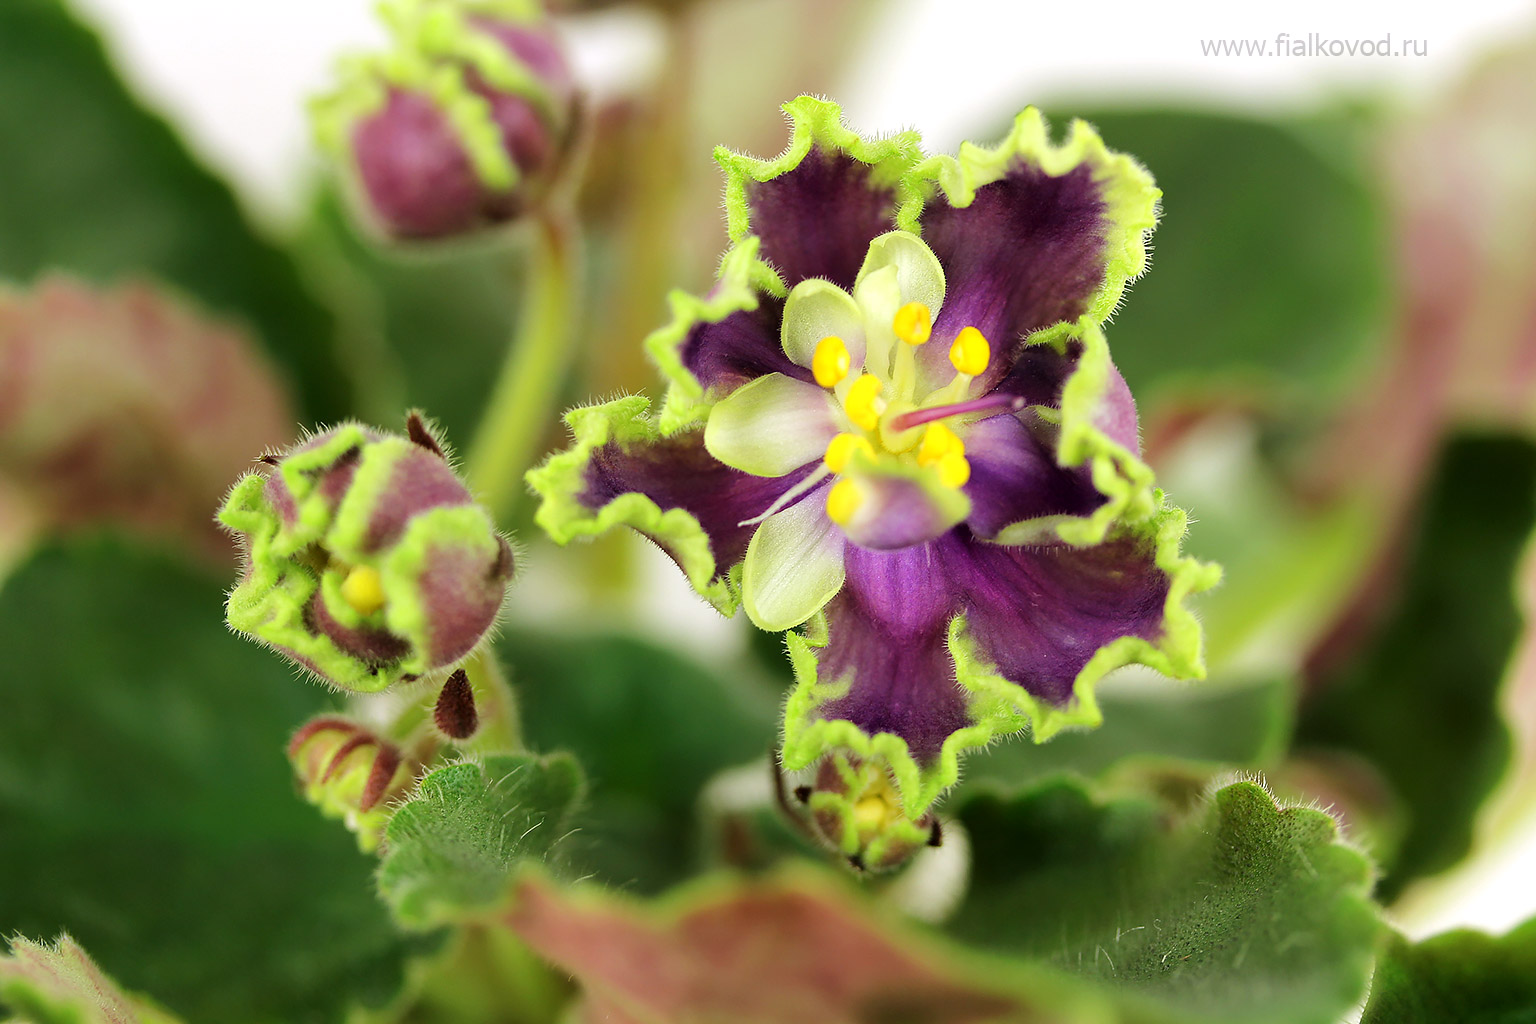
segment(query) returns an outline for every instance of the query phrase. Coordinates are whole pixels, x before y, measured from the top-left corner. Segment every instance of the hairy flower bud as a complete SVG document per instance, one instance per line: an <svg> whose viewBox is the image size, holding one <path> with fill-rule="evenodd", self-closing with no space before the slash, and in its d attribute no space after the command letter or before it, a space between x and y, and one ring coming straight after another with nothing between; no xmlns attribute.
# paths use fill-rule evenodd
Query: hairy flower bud
<svg viewBox="0 0 1536 1024"><path fill-rule="evenodd" d="M510 545L495 529L490 513L475 501L419 418L412 414L407 438L351 423L322 432L282 454L264 457L262 467L236 483L218 519L241 538L245 556L243 576L228 598L227 617L231 627L265 643L337 687L364 692L383 690L397 681L456 666L477 647L497 619L515 563Z"/></svg>
<svg viewBox="0 0 1536 1024"><path fill-rule="evenodd" d="M889 871L904 863L922 847L941 843L941 831L931 810L915 816L908 813L888 767L879 760L866 760L839 750L824 756L817 767L813 784L796 789L795 797L808 813L808 823L814 835L832 849L843 855L854 868L874 872Z"/></svg>
<svg viewBox="0 0 1536 1024"><path fill-rule="evenodd" d="M305 724L290 741L287 752L306 799L318 807L325 816L340 819L357 835L360 849L367 854L377 847L391 813L390 804L410 787L413 769L397 748L342 716L321 716Z"/></svg>
<svg viewBox="0 0 1536 1024"><path fill-rule="evenodd" d="M371 217L386 234L401 239L432 239L453 236L512 220L539 203L557 175L570 145L575 91L568 64L546 18L537 5L513 0L400 0L384 9L397 44L389 54L349 61L341 88L317 104L317 123L323 143L341 156L355 174L356 192Z"/></svg>

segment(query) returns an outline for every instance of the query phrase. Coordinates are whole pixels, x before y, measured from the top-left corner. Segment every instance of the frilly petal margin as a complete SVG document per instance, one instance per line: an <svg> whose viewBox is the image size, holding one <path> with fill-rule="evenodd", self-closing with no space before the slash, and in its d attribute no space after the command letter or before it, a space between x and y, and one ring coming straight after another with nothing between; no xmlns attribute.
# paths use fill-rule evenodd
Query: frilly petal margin
<svg viewBox="0 0 1536 1024"><path fill-rule="evenodd" d="M896 217L912 200L906 174L922 157L918 132L905 130L884 138L867 139L843 125L841 107L830 101L803 95L781 106L790 121L791 135L786 151L774 159L762 160L718 146L714 157L726 174L725 201L729 239L737 245L750 236L762 240L761 257L778 282L773 293L781 295L801 280L822 276L845 290L850 288L872 240L896 227Z"/></svg>
<svg viewBox="0 0 1536 1024"><path fill-rule="evenodd" d="M576 408L564 416L575 443L526 475L530 488L542 499L534 521L558 544L598 536L617 526L628 525L656 542L675 560L697 592L728 617L740 606L739 567L756 527L740 525L766 510L777 498L807 475L798 471L779 478L754 477L715 461L704 448L702 429L690 426L668 433L648 415L649 399L634 395L597 406ZM646 453L654 456L654 466L677 469L674 479L659 471L644 482L623 479L623 460L643 460Z"/></svg>
<svg viewBox="0 0 1536 1024"><path fill-rule="evenodd" d="M957 685L964 694L970 723L950 733L932 760L920 763L902 737L892 732L866 733L850 720L818 718L815 710L834 694L818 678L818 649L828 644L829 626L824 612L799 631L786 634L796 684L786 704L781 762L787 771L804 769L831 750L844 750L864 759L883 759L890 767L904 812L914 818L927 811L958 778L961 753L1027 729L1035 743L1044 742L1068 727L1095 728L1103 720L1094 691L1099 680L1115 668L1138 662L1176 678L1204 677L1203 644L1199 623L1186 605L1187 598L1218 584L1221 568L1181 554L1179 546L1188 526L1183 510L1163 504L1161 492L1154 492L1155 513L1140 522L1121 526L1117 535L1141 536L1153 541L1155 565L1168 575L1161 635L1154 640L1124 635L1102 646L1089 659L1074 679L1071 698L1059 705L1038 698L1002 676L982 655L963 614L952 617L947 629L947 645Z"/></svg>
<svg viewBox="0 0 1536 1024"><path fill-rule="evenodd" d="M991 149L963 141L957 157L944 154L928 157L910 171L908 196L897 216L899 227L922 236L921 221L927 206L938 196L956 211L971 206L981 188L1001 180L1020 162L1054 177L1088 166L1105 204L1103 218L1108 228L1103 239L1104 277L1088 299L1080 316L1100 325L1105 322L1117 307L1129 283L1147 270L1147 237L1157 224L1162 194L1148 171L1132 157L1109 150L1093 127L1080 119L1072 121L1067 139L1059 146L1051 142L1046 121L1038 109L1030 106L1018 115L1007 138Z"/></svg>

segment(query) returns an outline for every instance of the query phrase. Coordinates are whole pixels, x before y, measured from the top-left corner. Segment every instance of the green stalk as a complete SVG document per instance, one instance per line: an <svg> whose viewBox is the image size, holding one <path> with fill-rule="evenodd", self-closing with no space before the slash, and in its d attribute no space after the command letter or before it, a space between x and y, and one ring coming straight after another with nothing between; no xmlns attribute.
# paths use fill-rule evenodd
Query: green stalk
<svg viewBox="0 0 1536 1024"><path fill-rule="evenodd" d="M469 483L500 523L508 524L523 493L523 476L539 453L538 446L554 415L572 350L572 325L579 277L576 227L565 209L547 211L533 220L527 256L526 277L513 340L465 462Z"/></svg>

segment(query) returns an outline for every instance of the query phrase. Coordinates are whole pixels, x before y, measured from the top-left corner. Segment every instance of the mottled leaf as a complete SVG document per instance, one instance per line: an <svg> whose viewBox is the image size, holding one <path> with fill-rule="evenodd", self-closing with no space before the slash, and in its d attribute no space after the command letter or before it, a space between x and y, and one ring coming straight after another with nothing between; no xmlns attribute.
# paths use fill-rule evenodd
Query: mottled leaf
<svg viewBox="0 0 1536 1024"><path fill-rule="evenodd" d="M77 942L67 935L61 935L51 946L18 937L11 940L9 955L0 956L0 1013L6 1006L33 1024L175 1024L175 1019L148 1001L123 992L112 979L104 974Z"/></svg>

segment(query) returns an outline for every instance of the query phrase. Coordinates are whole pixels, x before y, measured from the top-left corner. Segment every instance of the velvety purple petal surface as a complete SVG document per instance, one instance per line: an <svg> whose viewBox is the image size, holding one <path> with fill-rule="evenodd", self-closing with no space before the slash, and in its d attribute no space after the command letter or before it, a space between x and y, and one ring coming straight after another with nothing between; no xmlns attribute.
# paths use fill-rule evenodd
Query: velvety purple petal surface
<svg viewBox="0 0 1536 1024"><path fill-rule="evenodd" d="M937 756L947 736L968 724L965 695L957 685L946 642L948 624L956 609L956 595L944 575L936 543L892 551L872 551L849 544L846 555L847 580L844 589L827 608L829 643L818 651L819 680L829 682L851 677L849 692L817 709L821 718L849 720L868 733L889 732L901 735L920 764Z"/></svg>
<svg viewBox="0 0 1536 1024"><path fill-rule="evenodd" d="M690 330L679 351L682 363L708 393L718 398L753 380L771 373L778 373L806 382L813 382L810 370L791 361L782 349L780 333L784 302L764 295L760 305L755 311L734 313L717 322L700 322Z"/></svg>
<svg viewBox="0 0 1536 1024"><path fill-rule="evenodd" d="M797 167L767 182L748 182L746 195L750 210L750 231L762 240L761 257L777 269L789 288L810 277L824 277L846 290L852 286L873 238L895 227L896 197L894 186L876 187L871 180L872 168L843 153L813 148Z"/></svg>
<svg viewBox="0 0 1536 1024"><path fill-rule="evenodd" d="M957 531L943 548L945 573L962 592L970 631L983 656L995 664L1000 674L1034 695L1059 704L1069 699L1077 675L1099 648L1123 635L1155 640L1161 635L1169 577L1155 566L1153 544L1150 538L1121 538L1090 547L1007 547L958 539L964 531Z"/></svg>
<svg viewBox="0 0 1536 1024"><path fill-rule="evenodd" d="M948 736L969 724L966 692L958 684L946 641L950 618L963 611L979 651L1009 680L1036 697L1059 705L1070 699L1077 675L1102 646L1125 635L1154 640L1161 635L1169 578L1154 565L1151 540L1117 539L1092 547L1007 547L980 542L961 526L933 543L897 551L879 552L848 546L846 587L827 608L829 642L817 651L819 680L825 683L851 678L849 692L817 708L819 718L849 720L868 733L889 732L902 736L920 765L935 758Z"/></svg>
<svg viewBox="0 0 1536 1024"><path fill-rule="evenodd" d="M815 469L814 463L780 478L758 477L735 470L715 460L704 448L702 430L695 430L648 442L624 446L613 443L594 449L585 471L585 485L577 501L594 512L622 494L634 492L646 495L663 510L681 508L695 517L709 538L719 575L743 558L756 526L740 524L761 515L786 491ZM797 500L823 500L824 484Z"/></svg>
<svg viewBox="0 0 1536 1024"><path fill-rule="evenodd" d="M1025 412L1021 415L999 414L972 425L966 436L966 455L971 467L971 478L964 488L973 503L968 522L972 531L980 537L994 537L1003 527L1027 519L1052 515L1088 516L1106 500L1093 484L1088 467L1063 468L1055 460L1054 427Z"/></svg>
<svg viewBox="0 0 1536 1024"><path fill-rule="evenodd" d="M930 200L921 217L921 234L943 265L949 291L933 330L933 337L943 344L926 346L922 356L941 372L949 343L964 326L975 326L990 340L997 357L983 381L989 387L1010 365L1017 342L1030 332L1080 315L1105 276L1105 203L1088 165L1055 177L1019 161L1003 178L979 188L970 206L952 208L941 191Z"/></svg>
<svg viewBox="0 0 1536 1024"><path fill-rule="evenodd" d="M400 454L391 467L388 482L370 515L362 547L365 552L376 552L396 542L411 520L419 514L433 508L472 504L474 499L447 462L433 452L413 446Z"/></svg>
<svg viewBox="0 0 1536 1024"><path fill-rule="evenodd" d="M503 547L503 553L488 561L484 552L448 545L436 545L429 549L418 584L421 603L428 611L427 655L431 667L447 666L469 653L495 621L505 595L511 567L510 552Z"/></svg>

